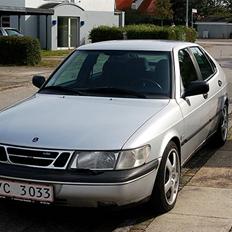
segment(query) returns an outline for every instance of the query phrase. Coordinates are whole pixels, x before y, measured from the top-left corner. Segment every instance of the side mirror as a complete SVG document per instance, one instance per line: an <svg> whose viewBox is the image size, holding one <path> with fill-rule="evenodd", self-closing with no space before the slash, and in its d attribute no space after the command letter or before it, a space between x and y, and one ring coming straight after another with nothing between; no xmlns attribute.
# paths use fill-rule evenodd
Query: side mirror
<svg viewBox="0 0 232 232"><path fill-rule="evenodd" d="M184 95L183 97L194 96L196 95L207 94L209 90L209 84L204 81L192 81L185 90Z"/></svg>
<svg viewBox="0 0 232 232"><path fill-rule="evenodd" d="M45 78L46 77L37 75L33 77L32 80L33 85L37 87L37 88L41 88L42 86L45 82Z"/></svg>

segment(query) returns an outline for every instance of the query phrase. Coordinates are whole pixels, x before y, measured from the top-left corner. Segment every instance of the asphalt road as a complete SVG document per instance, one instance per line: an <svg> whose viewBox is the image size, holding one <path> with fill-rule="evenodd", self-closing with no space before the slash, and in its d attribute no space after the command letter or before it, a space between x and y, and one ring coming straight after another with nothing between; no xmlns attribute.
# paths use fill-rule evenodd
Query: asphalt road
<svg viewBox="0 0 232 232"><path fill-rule="evenodd" d="M34 232L38 231L47 232L55 231L56 232L112 232L141 232L146 231L147 228L158 215L146 205L138 206L134 208L120 210L110 209L92 209L74 208L54 207L39 205L10 201L0 200L0 232ZM31 94L37 90L31 86L30 81L32 75L43 70L22 70L15 80L12 86L8 78L7 88L4 87L7 85L0 85L0 108L4 107ZM189 181L193 178L201 167L212 157L216 150L211 146L207 145L195 155L183 169L182 172L182 181L181 188L187 185ZM229 94L232 98L232 60L230 54L231 49L230 44L225 45L224 43L215 46L211 44L207 44L207 48L217 59L224 69L227 75L229 83ZM11 67L9 72L5 69L0 68L0 84L4 78L7 79L5 74L1 76L1 72L4 72L14 76L14 72L17 72L17 68ZM46 70L45 74L48 75L51 70ZM20 82L21 74L24 77L22 82Z"/></svg>

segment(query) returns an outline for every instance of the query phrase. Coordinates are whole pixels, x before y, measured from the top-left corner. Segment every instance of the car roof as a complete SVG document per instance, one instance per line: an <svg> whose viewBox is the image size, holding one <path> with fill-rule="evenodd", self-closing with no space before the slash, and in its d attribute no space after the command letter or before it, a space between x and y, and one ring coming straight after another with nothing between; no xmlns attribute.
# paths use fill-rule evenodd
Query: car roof
<svg viewBox="0 0 232 232"><path fill-rule="evenodd" d="M0 28L4 29L17 30L18 32L18 29L17 28L7 27L0 27Z"/></svg>
<svg viewBox="0 0 232 232"><path fill-rule="evenodd" d="M84 45L78 48L78 50L119 50L148 51L171 51L175 48L179 48L193 46L199 46L195 44L187 42L180 41L160 40L116 40L114 41L107 41L95 43Z"/></svg>

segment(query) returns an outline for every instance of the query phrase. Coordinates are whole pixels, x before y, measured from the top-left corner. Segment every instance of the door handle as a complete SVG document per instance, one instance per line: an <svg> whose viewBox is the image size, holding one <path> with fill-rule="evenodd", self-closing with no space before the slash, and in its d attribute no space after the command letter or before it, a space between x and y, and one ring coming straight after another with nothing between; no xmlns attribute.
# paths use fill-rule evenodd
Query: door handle
<svg viewBox="0 0 232 232"><path fill-rule="evenodd" d="M204 99L207 99L208 97L208 93L204 94L203 95Z"/></svg>
<svg viewBox="0 0 232 232"><path fill-rule="evenodd" d="M222 81L220 80L218 80L218 84L221 88L222 84Z"/></svg>

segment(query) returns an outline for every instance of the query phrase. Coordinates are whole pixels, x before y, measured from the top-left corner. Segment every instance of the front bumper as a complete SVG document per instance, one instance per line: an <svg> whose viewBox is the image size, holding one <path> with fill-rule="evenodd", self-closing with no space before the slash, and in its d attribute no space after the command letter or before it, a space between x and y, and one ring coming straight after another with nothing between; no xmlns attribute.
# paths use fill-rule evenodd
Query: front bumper
<svg viewBox="0 0 232 232"><path fill-rule="evenodd" d="M149 197L152 192L159 164L159 160L155 160L142 166L131 170L105 171L100 172L80 171L47 170L43 169L9 165L5 164L0 164L0 178L29 182L30 183L40 183L52 185L54 188L55 199L54 204L84 207L113 206L121 206L141 201Z"/></svg>

